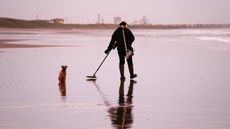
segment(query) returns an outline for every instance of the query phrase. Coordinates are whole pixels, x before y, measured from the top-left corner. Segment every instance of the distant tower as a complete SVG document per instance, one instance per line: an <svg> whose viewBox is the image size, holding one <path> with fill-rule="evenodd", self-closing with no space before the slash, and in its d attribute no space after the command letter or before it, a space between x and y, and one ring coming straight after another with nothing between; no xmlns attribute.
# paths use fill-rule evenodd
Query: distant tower
<svg viewBox="0 0 230 129"><path fill-rule="evenodd" d="M105 19L101 18L101 24L104 24L104 20Z"/></svg>
<svg viewBox="0 0 230 129"><path fill-rule="evenodd" d="M103 24L104 23L104 19L102 18L100 14L97 14L97 24Z"/></svg>
<svg viewBox="0 0 230 129"><path fill-rule="evenodd" d="M68 17L65 18L66 20L65 19L66 23L65 21L66 25L69 21L69 18Z"/></svg>
<svg viewBox="0 0 230 129"><path fill-rule="evenodd" d="M114 18L114 24L118 24L121 23L122 18L118 16L117 16L115 17Z"/></svg>
<svg viewBox="0 0 230 129"><path fill-rule="evenodd" d="M39 20L39 15L36 15L36 20Z"/></svg>
<svg viewBox="0 0 230 129"><path fill-rule="evenodd" d="M101 18L100 14L97 14L97 24L100 24L100 20Z"/></svg>

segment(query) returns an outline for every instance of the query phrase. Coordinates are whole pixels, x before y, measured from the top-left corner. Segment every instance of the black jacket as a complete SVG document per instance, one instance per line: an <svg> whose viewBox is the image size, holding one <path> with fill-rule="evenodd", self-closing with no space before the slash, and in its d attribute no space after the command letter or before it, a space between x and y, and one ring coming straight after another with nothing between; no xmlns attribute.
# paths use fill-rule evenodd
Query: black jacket
<svg viewBox="0 0 230 129"><path fill-rule="evenodd" d="M124 55L126 54L124 42L122 30L123 28L124 30L126 43L127 49L131 50L132 51L133 51L132 44L135 39L135 38L132 32L127 28L118 27L114 32L111 39L110 43L107 49L110 50L115 47L117 47L118 53Z"/></svg>

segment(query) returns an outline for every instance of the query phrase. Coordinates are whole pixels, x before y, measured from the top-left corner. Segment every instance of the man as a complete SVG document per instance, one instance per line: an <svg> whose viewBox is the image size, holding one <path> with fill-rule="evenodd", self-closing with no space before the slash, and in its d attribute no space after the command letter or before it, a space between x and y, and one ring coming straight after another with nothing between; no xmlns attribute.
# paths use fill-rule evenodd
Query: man
<svg viewBox="0 0 230 129"><path fill-rule="evenodd" d="M119 26L114 32L111 39L110 43L105 51L106 54L108 54L111 50L116 48L117 47L119 57L119 61L120 77L121 80L125 80L124 71L125 57L127 52L126 48L127 49L133 52L132 44L135 39L135 38L130 29L127 28L127 23L123 21L123 22L120 23ZM127 59L128 66L130 74L130 78L132 79L138 76L136 75L138 74L134 74L133 60L132 59L133 53L132 56Z"/></svg>

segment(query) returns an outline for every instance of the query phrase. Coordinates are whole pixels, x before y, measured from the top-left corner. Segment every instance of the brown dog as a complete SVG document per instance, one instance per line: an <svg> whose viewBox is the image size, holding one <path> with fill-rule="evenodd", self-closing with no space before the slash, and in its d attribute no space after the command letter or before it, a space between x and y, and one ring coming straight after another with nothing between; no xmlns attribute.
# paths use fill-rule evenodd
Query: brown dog
<svg viewBox="0 0 230 129"><path fill-rule="evenodd" d="M62 83L66 81L66 70L68 66L64 65L61 66L62 69L59 74L59 75L58 79L60 83Z"/></svg>

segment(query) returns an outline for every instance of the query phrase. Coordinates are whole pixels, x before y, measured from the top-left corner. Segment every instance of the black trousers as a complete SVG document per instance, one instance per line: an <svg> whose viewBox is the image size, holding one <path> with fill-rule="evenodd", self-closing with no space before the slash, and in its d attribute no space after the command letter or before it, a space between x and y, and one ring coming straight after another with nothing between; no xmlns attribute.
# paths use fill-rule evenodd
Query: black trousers
<svg viewBox="0 0 230 129"><path fill-rule="evenodd" d="M125 54L121 53L118 53L119 57L119 63L120 65L124 65L125 63ZM132 55L127 61L128 65L132 66L133 64Z"/></svg>

